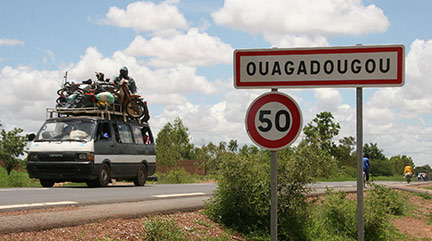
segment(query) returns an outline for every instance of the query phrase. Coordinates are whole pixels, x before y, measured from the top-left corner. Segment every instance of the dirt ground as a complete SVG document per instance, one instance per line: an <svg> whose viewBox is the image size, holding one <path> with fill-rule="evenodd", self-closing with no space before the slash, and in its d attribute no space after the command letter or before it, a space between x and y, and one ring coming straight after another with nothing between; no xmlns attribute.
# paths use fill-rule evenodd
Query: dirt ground
<svg viewBox="0 0 432 241"><path fill-rule="evenodd" d="M408 209L406 216L399 217L392 221L397 229L405 235L411 238L410 240L432 240L432 196L428 196L431 198L426 198L421 195L411 193L407 196L409 196L409 201L411 208ZM426 186L432 187L432 184L421 185ZM401 192L402 195L406 195L406 192Z"/></svg>
<svg viewBox="0 0 432 241"><path fill-rule="evenodd" d="M144 240L145 221L149 221L151 217L141 217L143 218L127 219L119 218L71 227L59 228L35 232L27 232L4 234L0 235L0 240L25 240L42 241L53 240L57 241L68 240ZM169 220L174 220L181 229L188 240L199 240L203 237L207 238L212 237L225 237L231 240L245 240L240 235L227 234L220 225L212 221L200 211L182 212L164 215L162 217Z"/></svg>
<svg viewBox="0 0 432 241"><path fill-rule="evenodd" d="M34 232L26 232L6 234L0 234L0 240L75 240L144 240L144 223L152 217L142 217L133 219L125 219L119 218L71 227L59 228ZM421 196L410 193L400 191L401 195L408 195L411 208L408 211L408 216L394 218L393 223L397 229L410 238L407 240L432 240L432 199L427 199ZM203 237L207 238L214 237L224 237L229 240L246 240L240 235L226 232L219 224L212 221L200 211L182 212L164 215L162 217L170 220L174 220L181 229L188 240L202 240ZM432 183L427 185L432 187Z"/></svg>

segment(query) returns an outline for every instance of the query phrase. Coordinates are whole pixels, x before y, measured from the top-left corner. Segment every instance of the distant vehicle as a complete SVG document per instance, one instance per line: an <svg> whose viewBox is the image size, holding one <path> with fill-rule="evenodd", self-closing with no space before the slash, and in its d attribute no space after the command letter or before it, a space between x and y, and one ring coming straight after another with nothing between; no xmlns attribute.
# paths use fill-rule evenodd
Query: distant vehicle
<svg viewBox="0 0 432 241"><path fill-rule="evenodd" d="M136 120L129 120L124 116L107 115L103 111L95 110L96 116L83 109L72 109L61 112L54 109L53 112L59 113L57 118L48 118L42 126L37 134L31 134L28 139L32 142L29 148L27 167L30 178L38 178L43 187L52 187L55 183L68 181L77 182L86 182L89 187L106 187L112 179L133 181L136 186L144 186L148 177L154 174L156 167L156 150L153 136L149 125L145 122L141 123Z"/></svg>

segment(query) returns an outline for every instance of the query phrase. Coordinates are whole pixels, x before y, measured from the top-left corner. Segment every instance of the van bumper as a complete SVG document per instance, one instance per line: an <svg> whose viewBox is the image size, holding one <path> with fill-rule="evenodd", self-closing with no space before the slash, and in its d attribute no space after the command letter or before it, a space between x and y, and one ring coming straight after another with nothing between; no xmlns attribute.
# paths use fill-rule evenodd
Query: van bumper
<svg viewBox="0 0 432 241"><path fill-rule="evenodd" d="M99 164L95 164L92 162L57 162L49 161L50 162L39 161L35 162L30 160L27 164L27 168L30 178L49 179L57 181L77 181L79 182L94 179L96 178L99 172L101 165Z"/></svg>

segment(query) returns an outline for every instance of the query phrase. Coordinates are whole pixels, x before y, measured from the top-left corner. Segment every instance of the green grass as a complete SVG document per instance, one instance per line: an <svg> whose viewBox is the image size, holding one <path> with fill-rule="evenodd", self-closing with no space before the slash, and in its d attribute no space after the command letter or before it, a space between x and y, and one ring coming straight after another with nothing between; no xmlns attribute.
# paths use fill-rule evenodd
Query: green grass
<svg viewBox="0 0 432 241"><path fill-rule="evenodd" d="M406 179L402 176L397 175L395 176L389 176L391 177L385 176L376 176L378 177L371 176L370 179L372 181L406 181Z"/></svg>
<svg viewBox="0 0 432 241"><path fill-rule="evenodd" d="M327 178L323 178L321 177L316 179L317 182L338 182L349 181L353 181L357 180L356 178L347 176L334 176L336 177Z"/></svg>
<svg viewBox="0 0 432 241"><path fill-rule="evenodd" d="M413 193L413 194L421 197L426 200L428 200L432 199L431 195L430 195L423 193Z"/></svg>
<svg viewBox="0 0 432 241"><path fill-rule="evenodd" d="M316 182L334 182L351 181L355 181L357 180L356 177L352 177L343 175L338 175L340 176L336 176L328 178L317 178ZM406 179L401 176L370 176L369 181L406 181Z"/></svg>
<svg viewBox="0 0 432 241"><path fill-rule="evenodd" d="M181 241L186 240L185 235L178 225L174 221L161 218L162 217L152 217L144 222L145 231L142 238L145 240L166 240Z"/></svg>
<svg viewBox="0 0 432 241"><path fill-rule="evenodd" d="M191 174L184 170L185 169L179 168L181 169L174 169L166 173L155 173L158 178L158 179L157 183L164 184L173 184L192 183L197 183L208 180L210 177L203 176L195 174Z"/></svg>

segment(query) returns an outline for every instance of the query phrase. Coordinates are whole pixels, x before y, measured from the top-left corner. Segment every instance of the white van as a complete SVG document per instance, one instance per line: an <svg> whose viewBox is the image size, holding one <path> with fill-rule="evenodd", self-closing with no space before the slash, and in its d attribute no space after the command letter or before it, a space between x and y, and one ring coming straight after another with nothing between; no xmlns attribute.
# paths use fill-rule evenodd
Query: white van
<svg viewBox="0 0 432 241"><path fill-rule="evenodd" d="M122 180L132 180L136 186L143 186L149 176L154 174L156 167L156 149L152 133L149 124L136 121L126 121L121 118L105 118L97 116L67 116L47 119L37 134L30 134L29 139L30 143L27 166L28 172L31 178L38 178L43 187L52 187L54 183L67 181L78 182L86 182L89 187L102 187L107 186L111 179Z"/></svg>

